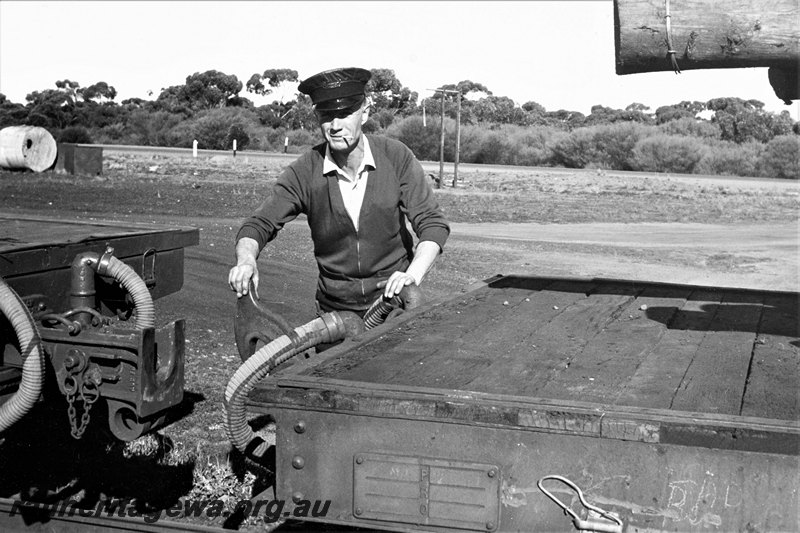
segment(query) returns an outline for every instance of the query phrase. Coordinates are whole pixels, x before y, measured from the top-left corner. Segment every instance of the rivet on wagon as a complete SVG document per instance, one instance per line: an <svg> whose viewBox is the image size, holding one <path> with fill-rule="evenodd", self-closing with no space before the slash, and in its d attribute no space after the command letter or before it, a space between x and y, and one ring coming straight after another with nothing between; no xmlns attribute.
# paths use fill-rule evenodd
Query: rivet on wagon
<svg viewBox="0 0 800 533"><path fill-rule="evenodd" d="M356 463L358 464L362 464L363 462L363 458L361 456L357 456L356 459Z"/></svg>
<svg viewBox="0 0 800 533"><path fill-rule="evenodd" d="M360 516L362 513L363 512L361 508L356 508L354 512L355 515Z"/></svg>
<svg viewBox="0 0 800 533"><path fill-rule="evenodd" d="M304 467L305 463L304 458L298 455L293 457L292 462L292 466L296 469L301 469Z"/></svg>
<svg viewBox="0 0 800 533"><path fill-rule="evenodd" d="M295 424L294 428L295 432L300 434L304 433L306 429L306 425L304 421L300 420Z"/></svg>
<svg viewBox="0 0 800 533"><path fill-rule="evenodd" d="M486 523L486 529L488 530L492 530L495 528L495 524L492 522L490 521Z"/></svg>
<svg viewBox="0 0 800 533"><path fill-rule="evenodd" d="M292 499L294 503L298 503L304 499L304 496L302 492L297 491L292 494Z"/></svg>
<svg viewBox="0 0 800 533"><path fill-rule="evenodd" d="M492 478L496 476L497 474L497 473L496 469L490 469L487 474L488 476L488 477Z"/></svg>

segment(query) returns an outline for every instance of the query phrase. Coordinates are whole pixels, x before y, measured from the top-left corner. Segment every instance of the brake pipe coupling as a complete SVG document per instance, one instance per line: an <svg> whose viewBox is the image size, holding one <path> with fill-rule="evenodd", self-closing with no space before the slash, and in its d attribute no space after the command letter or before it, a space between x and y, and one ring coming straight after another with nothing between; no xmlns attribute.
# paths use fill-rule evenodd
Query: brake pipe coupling
<svg viewBox="0 0 800 533"><path fill-rule="evenodd" d="M95 269L98 274L102 276L110 276L109 272L110 264L114 256L114 248L108 245L105 251L97 260L97 263Z"/></svg>
<svg viewBox="0 0 800 533"><path fill-rule="evenodd" d="M622 521L615 515L591 504L587 502L580 488L567 478L557 475L548 475L541 478L537 483L538 488L550 499L560 507L561 507L565 515L569 515L572 519L574 527L579 531L586 531L604 533L622 533L623 527ZM583 520L569 507L557 498L542 485L545 480L554 480L559 481L569 486L578 496L582 505L588 510L600 515L601 519L595 518L590 516Z"/></svg>
<svg viewBox="0 0 800 533"><path fill-rule="evenodd" d="M102 255L98 257L93 265L94 269L99 275L113 278L129 293L133 300L137 315L135 325L136 329L144 329L155 326L155 309L151 294L145 283L132 268L114 256L114 249L109 246Z"/></svg>

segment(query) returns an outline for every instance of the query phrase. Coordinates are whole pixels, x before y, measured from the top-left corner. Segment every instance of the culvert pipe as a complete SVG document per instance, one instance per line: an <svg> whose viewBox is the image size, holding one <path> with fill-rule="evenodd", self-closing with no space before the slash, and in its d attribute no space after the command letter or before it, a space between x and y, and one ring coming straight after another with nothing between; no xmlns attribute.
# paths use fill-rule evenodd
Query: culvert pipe
<svg viewBox="0 0 800 533"><path fill-rule="evenodd" d="M9 169L27 169L37 172L42 172L52 167L56 161L57 151L57 144L51 134L44 128L32 126L10 126L0 130L0 168Z"/></svg>

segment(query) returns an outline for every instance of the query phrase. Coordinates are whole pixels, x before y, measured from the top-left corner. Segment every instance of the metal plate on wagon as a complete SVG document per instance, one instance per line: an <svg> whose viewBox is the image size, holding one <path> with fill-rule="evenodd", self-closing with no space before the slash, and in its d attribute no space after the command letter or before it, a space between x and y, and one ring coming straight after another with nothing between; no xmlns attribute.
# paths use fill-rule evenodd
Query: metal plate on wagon
<svg viewBox="0 0 800 533"><path fill-rule="evenodd" d="M499 503L499 469L495 465L417 457L370 453L361 453L354 456L354 481L353 512L357 518L436 526L445 526L469 530L490 531L496 529L498 523Z"/></svg>

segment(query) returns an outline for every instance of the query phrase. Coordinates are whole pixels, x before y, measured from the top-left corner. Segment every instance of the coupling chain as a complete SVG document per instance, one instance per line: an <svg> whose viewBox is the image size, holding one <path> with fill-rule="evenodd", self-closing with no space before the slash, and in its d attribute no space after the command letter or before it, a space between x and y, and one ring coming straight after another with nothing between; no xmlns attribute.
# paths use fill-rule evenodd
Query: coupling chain
<svg viewBox="0 0 800 533"><path fill-rule="evenodd" d="M80 375L75 377L74 387L70 387L67 392L68 412L68 417L70 424L72 437L76 439L81 439L88 426L90 419L90 411L93 405L99 397L99 392L96 384L92 381L84 381ZM80 423L77 420L77 412L75 406L75 398L77 389L79 390L81 399L83 406Z"/></svg>

